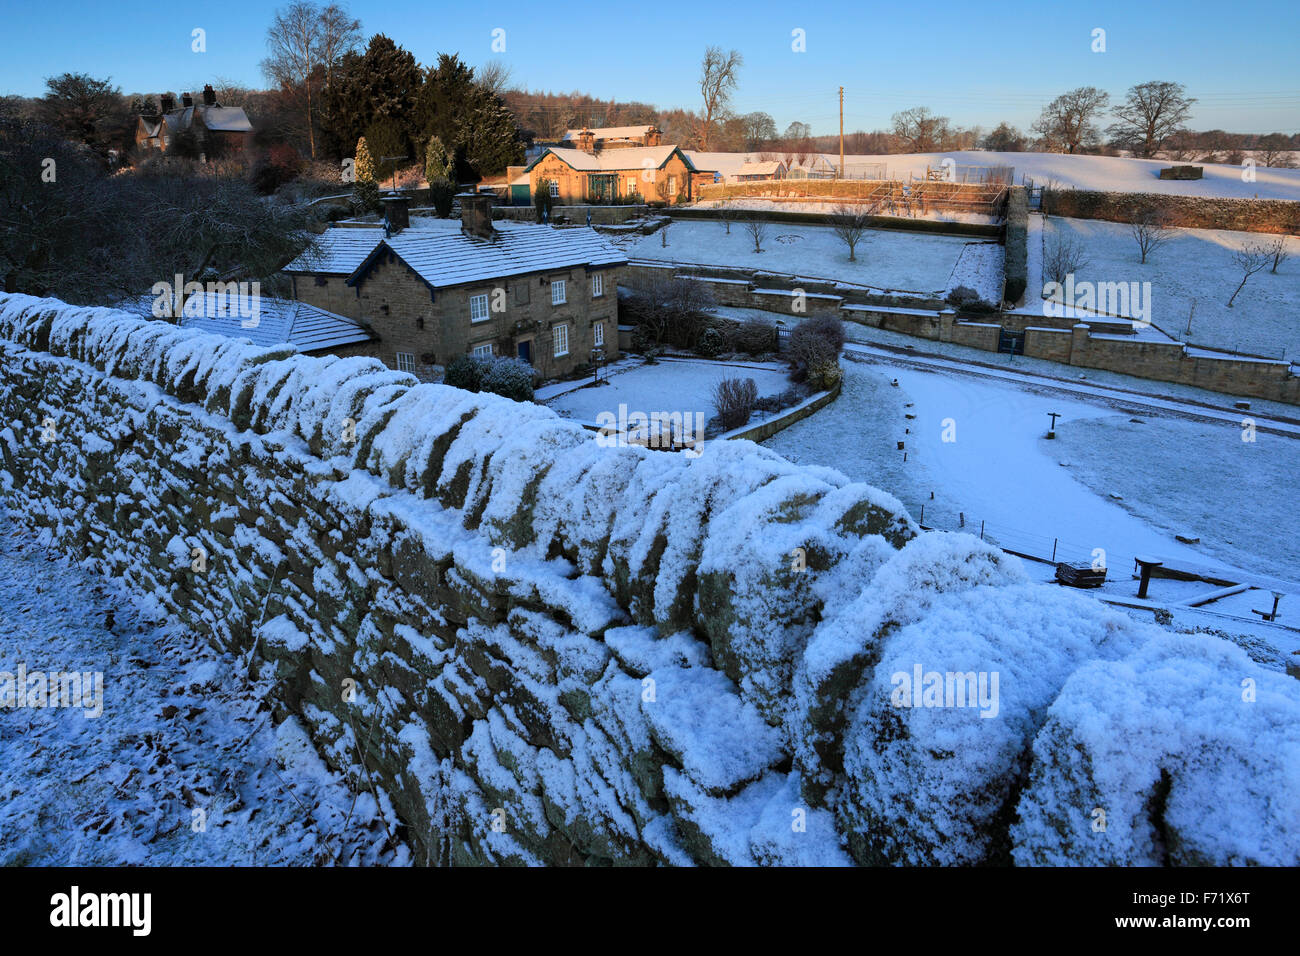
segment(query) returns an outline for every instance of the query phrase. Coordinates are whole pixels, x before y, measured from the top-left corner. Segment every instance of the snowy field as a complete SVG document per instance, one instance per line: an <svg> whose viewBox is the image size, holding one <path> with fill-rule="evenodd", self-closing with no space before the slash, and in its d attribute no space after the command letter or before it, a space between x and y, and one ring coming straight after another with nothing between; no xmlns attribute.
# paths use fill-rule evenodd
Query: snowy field
<svg viewBox="0 0 1300 956"><path fill-rule="evenodd" d="M1050 248L1053 234L1074 235L1084 245L1088 264L1076 274L1076 281L1103 282L1151 282L1153 323L1175 338L1201 345L1278 357L1300 359L1300 238L1286 238L1291 257L1274 275L1270 265L1250 278L1230 309L1225 306L1243 277L1231 254L1244 243L1272 240L1273 236L1224 230L1179 229L1172 240L1151 252L1145 265L1140 263L1140 253L1129 226L1117 223L1046 216L1043 231L1045 248ZM1189 336L1186 329L1193 300L1196 304Z"/></svg>
<svg viewBox="0 0 1300 956"><path fill-rule="evenodd" d="M839 280L883 291L940 297L956 284L970 284L973 277L961 272L954 283L954 269L970 241L962 238L870 229L856 249L856 261L849 262L847 247L830 227L769 223L762 253L755 253L752 239L743 227L733 222L729 236L722 222L679 221L669 227L666 248L659 232L645 237L626 250L630 258L736 267ZM986 288L993 284L1000 289L1002 260L1001 247L993 244L996 253L984 254L979 262L985 278L977 280Z"/></svg>
<svg viewBox="0 0 1300 956"><path fill-rule="evenodd" d="M1210 197L1300 199L1300 169L1254 168L1255 182L1242 181L1243 167L1233 165L1115 157L1027 152L996 152L974 150L909 154L845 155L845 164L851 169L854 164L885 164L887 178L924 178L927 167L942 167L944 159L951 159L958 167L1002 165L1013 166L1017 185L1027 176L1040 186L1052 181L1062 187L1106 191L1162 193ZM746 159L757 159L757 154L709 154L701 154L695 165L700 168L715 168L733 174ZM1172 165L1202 165L1204 172L1202 180L1178 181L1159 179L1159 170ZM839 155L823 154L829 163L839 164Z"/></svg>
<svg viewBox="0 0 1300 956"><path fill-rule="evenodd" d="M295 719L273 727L265 687L246 681L244 663L218 655L183 629L161 626L162 614L144 614L111 590L113 584L48 553L0 509L0 673L60 672L102 673L102 714L89 717L97 708L0 707L0 752L4 758L0 787L0 865L239 865L390 864L410 861L406 846L389 844L383 820L396 821L390 805L381 812L368 792L354 794L341 777L328 770Z"/></svg>
<svg viewBox="0 0 1300 956"><path fill-rule="evenodd" d="M619 405L625 405L627 414L639 412L646 414L680 412L684 415L702 413L706 422L716 415L712 402L713 385L726 378L754 378L760 397L775 395L793 386L784 363L726 363L700 360L660 359L655 365L642 365L612 374L607 383L597 387L582 387L550 399L545 403L561 416L594 423L602 413L619 418Z"/></svg>
<svg viewBox="0 0 1300 956"><path fill-rule="evenodd" d="M983 520L987 534L1004 546L1033 553L1050 552L1055 538L1060 559L1089 561L1096 547L1106 551L1108 566L1126 574L1136 553L1149 553L1205 567L1239 568L1290 580L1300 580L1300 555L1295 544L1300 520L1283 496L1300 449L1294 440L1265 436L1248 452L1239 452L1240 429L1151 415L1134 416L1106 405L1023 386L883 364L865 364L848 360L842 397L826 408L763 443L794 461L835 467L851 477L879 485L899 497L918 518L923 506L926 525L956 529L964 512L966 529L977 533ZM1111 442L1131 417L1143 417L1146 440L1132 435ZM1196 448L1205 458L1193 467L1178 463L1179 449ZM1043 441L1050 412L1060 412L1057 442ZM1223 501L1225 487L1244 490L1235 509ZM1183 544L1173 536L1190 530L1201 537L1201 545ZM1243 533L1233 521L1258 521L1259 530ZM896 445L906 443L907 462Z"/></svg>

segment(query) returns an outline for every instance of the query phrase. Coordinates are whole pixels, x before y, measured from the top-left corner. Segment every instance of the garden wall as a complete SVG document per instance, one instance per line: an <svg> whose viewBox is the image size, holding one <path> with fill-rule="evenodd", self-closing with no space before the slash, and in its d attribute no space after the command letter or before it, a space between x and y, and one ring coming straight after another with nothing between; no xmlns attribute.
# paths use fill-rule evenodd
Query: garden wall
<svg viewBox="0 0 1300 956"><path fill-rule="evenodd" d="M700 457L600 446L590 434L541 407L415 381L370 359L313 358L105 310L0 294L0 487L11 521L47 531L51 545L124 585L275 684L276 720L301 720L327 760L376 797L422 863L917 863L1300 863L1296 793L1300 684L1216 638L1167 634L1072 593L1028 582L1019 562L971 536L921 532L893 497L823 468L801 468L747 441L712 442ZM963 703L937 706L929 689L898 701L897 678L926 670L958 680ZM1106 807L1109 829L1094 829L1096 806ZM1257 690L1247 706L1239 689L1245 676Z"/></svg>
<svg viewBox="0 0 1300 956"><path fill-rule="evenodd" d="M1300 233L1300 202L1290 200L1205 197L1154 193L1126 193L1068 189L1044 190L1041 210L1046 214L1068 217L1123 222L1131 222L1133 209L1137 206L1157 209L1169 215L1172 225L1181 227L1279 233Z"/></svg>

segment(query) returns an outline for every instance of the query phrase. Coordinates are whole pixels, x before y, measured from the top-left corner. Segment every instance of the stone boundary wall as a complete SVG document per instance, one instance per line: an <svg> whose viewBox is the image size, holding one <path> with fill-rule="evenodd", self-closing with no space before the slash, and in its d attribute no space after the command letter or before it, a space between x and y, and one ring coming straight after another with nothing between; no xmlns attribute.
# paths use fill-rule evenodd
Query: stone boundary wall
<svg viewBox="0 0 1300 956"><path fill-rule="evenodd" d="M647 216L650 207L643 205L586 205L582 204L564 205L552 206L552 220L560 216L567 217L572 223L585 224L588 211L593 225L616 225ZM536 212L532 206L508 206L498 205L492 207L493 218L532 223L536 223Z"/></svg>
<svg viewBox="0 0 1300 956"><path fill-rule="evenodd" d="M376 797L422 864L1299 863L1300 837L1294 803L1300 685L1220 639L1164 633L1062 590L1029 583L1018 562L972 536L921 532L893 497L823 468L798 467L747 441L714 442L700 458L597 445L592 435L541 407L424 383L368 359L313 358L113 312L0 294L0 492L12 518L45 530L53 546L130 587L275 684L276 719L301 721L327 760ZM931 710L919 691L902 707L890 681L918 669L1002 674L1001 694ZM1091 828L1098 803L1108 808L1108 837ZM1258 689L1255 703L1241 705L1243 676ZM1233 828L1221 826L1223 804L1233 806ZM1126 740L1121 773L1112 740Z"/></svg>
<svg viewBox="0 0 1300 956"><path fill-rule="evenodd" d="M989 351L998 351L1000 328L1026 332L1025 355L1084 368L1095 368L1154 380L1189 385L1231 395L1300 405L1300 379L1289 362L1203 354L1176 342L1162 343L1114 337L1115 322L1101 322L1054 329L1050 326L1063 320L1012 313L960 318L950 309L912 309L867 303L865 309L852 300L878 297L817 292L818 283L806 283L805 313L794 313L791 289L760 289L745 280L691 274L691 279L708 285L718 305L768 310L790 315L792 321L819 312L837 314L846 321L936 341L965 345ZM628 267L625 282L633 286L646 277L669 270L676 274L694 273L690 266L634 262ZM792 283L764 277L763 284L788 286Z"/></svg>
<svg viewBox="0 0 1300 956"><path fill-rule="evenodd" d="M1172 225L1180 227L1294 234L1300 233L1300 201L1267 199L1205 197L1156 193L1130 193L1067 189L1043 191L1042 210L1045 214L1075 218L1128 222L1135 207L1155 208L1168 214Z"/></svg>

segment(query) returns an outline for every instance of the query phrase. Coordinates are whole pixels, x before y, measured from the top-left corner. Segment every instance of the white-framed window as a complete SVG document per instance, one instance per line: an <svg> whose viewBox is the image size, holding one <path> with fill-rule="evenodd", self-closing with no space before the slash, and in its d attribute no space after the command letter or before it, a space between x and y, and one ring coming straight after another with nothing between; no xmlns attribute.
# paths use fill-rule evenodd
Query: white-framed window
<svg viewBox="0 0 1300 956"><path fill-rule="evenodd" d="M396 366L398 371L414 373L415 369L415 358L414 353L400 351L396 353Z"/></svg>
<svg viewBox="0 0 1300 956"><path fill-rule="evenodd" d="M604 340L603 322L598 322L593 327L593 344L597 347L603 346Z"/></svg>
<svg viewBox="0 0 1300 956"><path fill-rule="evenodd" d="M603 294L603 275L599 273L592 275L592 297L601 297Z"/></svg>
<svg viewBox="0 0 1300 956"><path fill-rule="evenodd" d="M552 298L552 305L564 304L566 301L566 280L553 280L551 284Z"/></svg>
<svg viewBox="0 0 1300 956"><path fill-rule="evenodd" d="M549 190L551 198L559 198L559 190L558 181L552 180L549 185Z"/></svg>
<svg viewBox="0 0 1300 956"><path fill-rule="evenodd" d="M670 175L667 180L668 192L670 196L675 196L677 192L677 176Z"/></svg>
<svg viewBox="0 0 1300 956"><path fill-rule="evenodd" d="M627 180L627 193L629 196L637 194L639 190L638 189L637 179L634 177L629 177Z"/></svg>
<svg viewBox="0 0 1300 956"><path fill-rule="evenodd" d="M477 358L492 358L494 353L493 344L489 342L481 345L474 346L471 354Z"/></svg>
<svg viewBox="0 0 1300 956"><path fill-rule="evenodd" d="M554 327L552 331L553 345L553 356L558 358L568 354L569 349L568 342L568 324L563 324Z"/></svg>
<svg viewBox="0 0 1300 956"><path fill-rule="evenodd" d="M490 317L489 308L489 297L487 294L471 295L469 302L470 304L470 319L472 323L484 321Z"/></svg>

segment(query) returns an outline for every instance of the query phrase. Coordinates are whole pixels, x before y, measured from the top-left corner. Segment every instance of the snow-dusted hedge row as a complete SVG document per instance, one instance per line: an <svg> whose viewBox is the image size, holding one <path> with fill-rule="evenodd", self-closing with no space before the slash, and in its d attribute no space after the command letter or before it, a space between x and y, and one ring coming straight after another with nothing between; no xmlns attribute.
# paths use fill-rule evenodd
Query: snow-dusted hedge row
<svg viewBox="0 0 1300 956"><path fill-rule="evenodd" d="M713 443L698 460L635 448L602 449L589 433L540 407L418 382L368 359L311 358L47 300L0 295L0 478L9 507L229 649L248 649L280 679L284 712L303 716L328 758L383 789L427 861L794 863L1300 862L1300 685L1212 638L1174 637L1070 593L1027 583L1018 563L969 535L922 534L893 497L825 469L798 467L748 442ZM977 676L967 706L933 706L929 673ZM899 681L916 673L925 685L904 696ZM196 544L206 553L206 570L191 567ZM354 765L364 750L373 775Z"/></svg>

